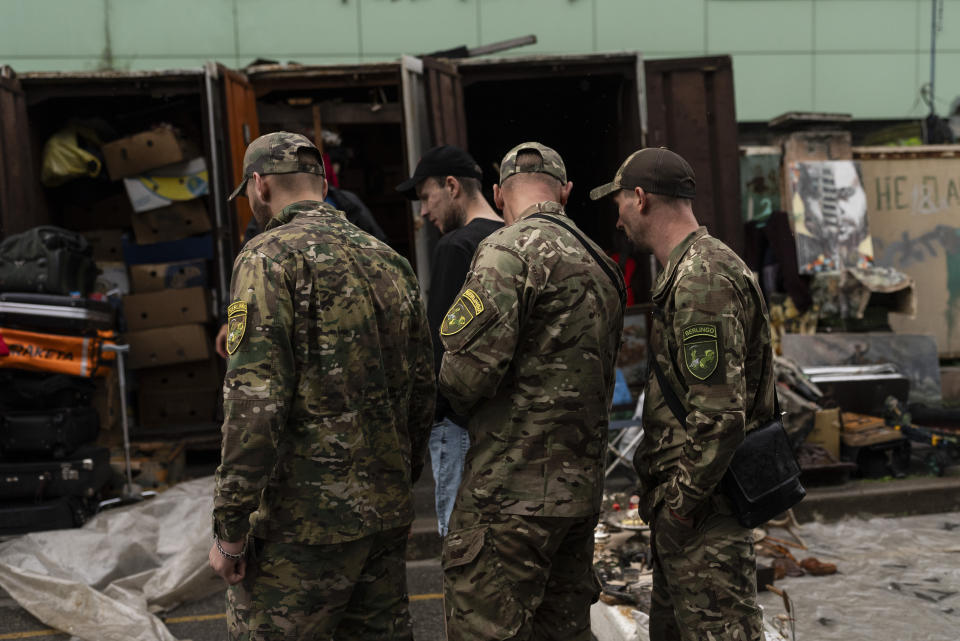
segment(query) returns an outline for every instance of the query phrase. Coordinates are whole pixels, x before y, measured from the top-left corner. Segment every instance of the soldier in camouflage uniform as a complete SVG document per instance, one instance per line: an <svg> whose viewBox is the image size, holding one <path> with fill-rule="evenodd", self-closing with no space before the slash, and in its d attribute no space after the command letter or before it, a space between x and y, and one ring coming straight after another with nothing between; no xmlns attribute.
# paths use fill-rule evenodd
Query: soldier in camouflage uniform
<svg viewBox="0 0 960 641"><path fill-rule="evenodd" d="M468 417L471 446L443 550L445 610L449 640L536 639L590 641L589 608L600 592L592 567L593 535L601 505L608 418L623 321L620 293L624 287L618 267L576 229L563 209L571 188L563 163L556 151L536 143L525 143L506 153L494 195L508 225L480 242L465 283L439 330L445 350L439 378L441 390L458 412ZM586 242L598 256L594 258L584 246Z"/></svg>
<svg viewBox="0 0 960 641"><path fill-rule="evenodd" d="M245 189L257 220L267 229L244 247L234 264L227 345L229 356L225 380L222 462L217 471L213 519L216 541L210 552L210 565L228 581L228 626L231 639L411 639L404 559L408 529L413 517L411 485L422 468L435 402L431 339L417 281L407 261L377 239L347 222L343 213L322 202L326 188L318 151L304 136L282 132L260 137L247 148L243 181L231 199Z"/></svg>
<svg viewBox="0 0 960 641"><path fill-rule="evenodd" d="M770 420L774 414L771 336L765 304L753 274L733 251L699 227L691 209L696 187L693 170L683 158L665 149L643 149L630 156L621 166L613 181L590 192L594 200L613 193L619 209L618 225L639 248L653 252L663 267L652 294L655 307L649 348L686 412L686 422L681 426L667 404L654 372L649 372L642 418L644 436L633 459L642 487L640 516L651 525L655 560L650 632L651 641L680 640L750 641L762 639L762 617L756 603L755 564L752 531L740 526L718 484L746 432Z"/></svg>

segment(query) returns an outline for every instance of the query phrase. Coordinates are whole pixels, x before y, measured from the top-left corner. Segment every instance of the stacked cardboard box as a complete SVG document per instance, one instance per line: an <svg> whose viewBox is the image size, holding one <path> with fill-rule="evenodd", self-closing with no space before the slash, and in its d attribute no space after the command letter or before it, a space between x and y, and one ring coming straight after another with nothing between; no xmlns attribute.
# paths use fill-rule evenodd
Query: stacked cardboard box
<svg viewBox="0 0 960 641"><path fill-rule="evenodd" d="M109 198L95 218L105 223L118 221L118 228L94 229L88 233L102 262L104 287L118 284L117 264L122 265L127 279L116 287L124 294L123 307L130 350L128 363L135 375L139 423L143 428L174 428L179 424L201 424L215 421L220 373L211 351L211 339L208 324L212 321L207 261L213 259L212 226L205 202L208 191L205 162L194 146L171 127L160 126L103 145L104 164L111 179L123 185L124 203Z"/></svg>

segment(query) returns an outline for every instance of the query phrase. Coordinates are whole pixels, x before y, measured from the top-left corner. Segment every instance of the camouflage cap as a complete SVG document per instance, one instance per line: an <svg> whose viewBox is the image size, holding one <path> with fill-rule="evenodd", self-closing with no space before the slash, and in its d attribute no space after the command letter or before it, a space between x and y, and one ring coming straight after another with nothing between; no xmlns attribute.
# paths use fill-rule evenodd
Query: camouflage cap
<svg viewBox="0 0 960 641"><path fill-rule="evenodd" d="M500 184L503 185L504 181L511 176L520 173L543 173L552 176L564 184L568 182L564 162L558 153L554 150L537 142L527 142L516 146L505 155L500 165ZM517 156L524 151L533 151L540 155L542 162L536 168L521 168L517 166Z"/></svg>
<svg viewBox="0 0 960 641"><path fill-rule="evenodd" d="M640 149L629 156L621 165L612 181L591 190L590 197L594 201L623 189L641 188L646 192L674 197L693 199L695 195L695 176L694 171L687 161L677 154L663 147Z"/></svg>
<svg viewBox="0 0 960 641"><path fill-rule="evenodd" d="M325 176L322 159L319 150L308 138L300 134L288 132L274 132L259 137L247 147L244 157L244 171L242 180L234 192L228 197L229 202L243 194L248 181L254 172L262 175L296 173L310 173ZM314 154L307 154L313 158L305 157L299 153L301 149L313 150Z"/></svg>

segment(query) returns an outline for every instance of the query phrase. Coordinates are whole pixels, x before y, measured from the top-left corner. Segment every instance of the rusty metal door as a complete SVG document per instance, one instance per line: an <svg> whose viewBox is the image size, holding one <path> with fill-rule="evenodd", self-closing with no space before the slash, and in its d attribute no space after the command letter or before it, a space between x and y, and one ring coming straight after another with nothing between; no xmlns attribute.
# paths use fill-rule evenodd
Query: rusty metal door
<svg viewBox="0 0 960 641"><path fill-rule="evenodd" d="M0 71L0 238L23 231L46 221L45 212L39 211L38 188L32 156L24 93L14 71L9 66L1 66Z"/></svg>
<svg viewBox="0 0 960 641"><path fill-rule="evenodd" d="M464 93L460 76L455 65L435 58L422 57L432 145L451 144L466 150L467 142L466 115L464 105Z"/></svg>
<svg viewBox="0 0 960 641"><path fill-rule="evenodd" d="M246 148L251 141L259 137L259 120L257 112L256 96L251 84L245 76L239 73L218 65L222 84L223 99L222 103L225 114L226 137L229 164L227 168L229 177L228 181L230 190L235 189L242 179L243 169L243 159ZM241 242L252 213L245 197L242 196L232 203L231 209L236 226L238 241Z"/></svg>
<svg viewBox="0 0 960 641"><path fill-rule="evenodd" d="M732 64L730 56L645 61L647 100L647 146L667 146L689 160L696 174L697 192L694 209L698 219L711 233L742 255L744 244L744 234L740 211L739 172L739 158Z"/></svg>

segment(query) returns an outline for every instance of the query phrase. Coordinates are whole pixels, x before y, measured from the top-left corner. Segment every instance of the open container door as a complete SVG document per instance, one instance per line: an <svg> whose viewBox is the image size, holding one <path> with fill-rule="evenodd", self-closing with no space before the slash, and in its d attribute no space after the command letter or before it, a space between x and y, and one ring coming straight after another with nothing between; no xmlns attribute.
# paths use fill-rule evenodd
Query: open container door
<svg viewBox="0 0 960 641"><path fill-rule="evenodd" d="M230 192L242 181L244 153L248 145L260 135L255 91L245 75L218 64L218 70L221 78L222 106L225 116L227 153L229 157L227 165L229 169L227 179ZM241 243L247 226L252 216L252 212L245 196L241 195L237 200L228 205L232 214L232 219L235 224L234 237Z"/></svg>
<svg viewBox="0 0 960 641"><path fill-rule="evenodd" d="M429 119L431 138L431 146L446 144L455 145L467 151L467 128L462 81L455 65L436 58L422 57L427 103L429 107Z"/></svg>
<svg viewBox="0 0 960 641"><path fill-rule="evenodd" d="M40 206L36 192L38 188L33 160L24 93L14 71L8 66L1 66L0 71L0 238L24 231L34 226L48 222L46 210Z"/></svg>
<svg viewBox="0 0 960 641"><path fill-rule="evenodd" d="M742 256L744 245L744 232L740 210L739 156L732 65L730 56L708 57L646 61L645 66L647 97L647 146L667 146L689 161L696 173L697 193L694 210L699 222L707 227L712 235L720 239Z"/></svg>
<svg viewBox="0 0 960 641"><path fill-rule="evenodd" d="M401 60L401 98L403 109L404 141L408 176L412 174L424 152L431 148L431 119L433 115L428 107L424 61L420 58L404 55ZM420 202L414 200L411 204L415 231L414 241L417 276L424 296L429 297L429 287L431 271L431 256L439 235L432 225L424 223L420 216Z"/></svg>

